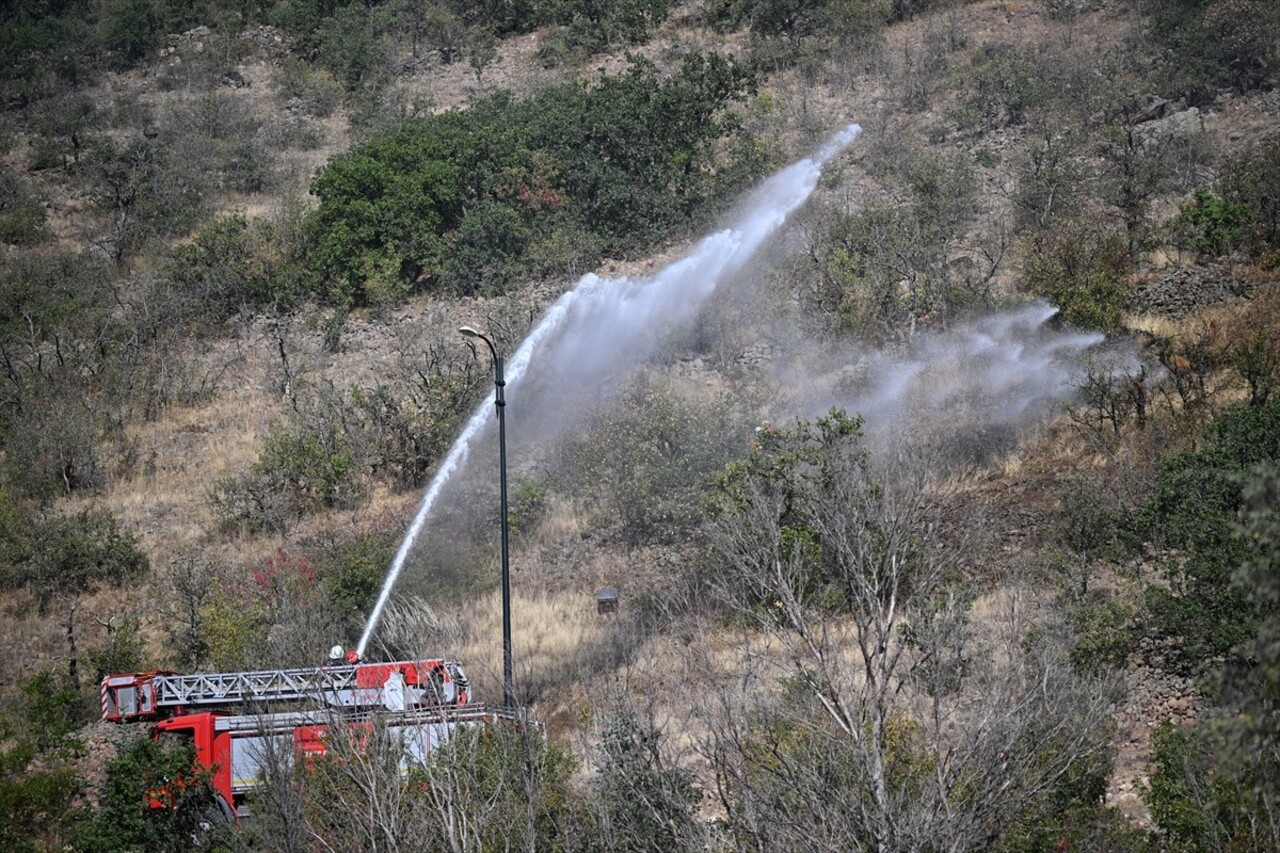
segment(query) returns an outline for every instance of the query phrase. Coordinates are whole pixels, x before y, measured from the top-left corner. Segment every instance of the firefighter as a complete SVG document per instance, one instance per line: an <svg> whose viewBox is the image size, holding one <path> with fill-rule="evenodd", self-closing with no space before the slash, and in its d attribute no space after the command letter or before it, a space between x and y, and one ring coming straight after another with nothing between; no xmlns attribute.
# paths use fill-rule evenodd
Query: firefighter
<svg viewBox="0 0 1280 853"><path fill-rule="evenodd" d="M357 650L353 649L346 652L346 663L349 665L355 665L360 663L361 659Z"/></svg>
<svg viewBox="0 0 1280 853"><path fill-rule="evenodd" d="M332 667L344 665L344 648L340 645L334 645L330 650L326 666Z"/></svg>

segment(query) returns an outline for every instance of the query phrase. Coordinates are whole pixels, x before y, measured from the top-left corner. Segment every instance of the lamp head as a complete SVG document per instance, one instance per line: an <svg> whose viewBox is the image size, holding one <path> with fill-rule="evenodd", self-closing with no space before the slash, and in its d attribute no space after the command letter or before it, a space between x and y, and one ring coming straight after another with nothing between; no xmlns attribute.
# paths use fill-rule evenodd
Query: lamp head
<svg viewBox="0 0 1280 853"><path fill-rule="evenodd" d="M470 338L478 338L482 337L481 333L469 326L462 326L458 331L463 335Z"/></svg>

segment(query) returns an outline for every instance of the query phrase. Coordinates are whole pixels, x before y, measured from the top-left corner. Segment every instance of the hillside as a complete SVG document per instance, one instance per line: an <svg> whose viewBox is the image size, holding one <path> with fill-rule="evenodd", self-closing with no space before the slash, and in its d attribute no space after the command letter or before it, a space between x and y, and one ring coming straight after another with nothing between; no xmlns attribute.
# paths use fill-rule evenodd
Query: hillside
<svg viewBox="0 0 1280 853"><path fill-rule="evenodd" d="M494 379L488 356L456 331L473 325L508 356L515 688L542 727L457 743L406 788L397 775L359 777L362 758L274 776L250 801L254 819L197 837L201 846L234 849L1279 849L1274 550L1280 383L1280 9L1267 0L862 0L463 4L452 0L166 4L113 0L88 7L56 2L6 7L0 244L0 637L11 651L0 665L0 837L22 849L187 849L195 809L138 813L143 763L184 759L148 753L142 728L97 724L97 682L104 673L164 669L192 672L319 665L331 644L355 645L427 487L447 479L367 649L374 660L436 655L463 661L481 698L502 696L496 429L483 428L456 474L444 460ZM618 613L596 613L595 590L618 587ZM528 333L546 334L526 366L517 356Z"/></svg>

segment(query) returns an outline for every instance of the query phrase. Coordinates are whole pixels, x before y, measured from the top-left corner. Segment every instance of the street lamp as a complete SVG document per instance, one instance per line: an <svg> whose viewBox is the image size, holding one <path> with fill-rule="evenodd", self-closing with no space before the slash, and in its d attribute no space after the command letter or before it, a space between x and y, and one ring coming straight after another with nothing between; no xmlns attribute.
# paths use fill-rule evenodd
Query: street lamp
<svg viewBox="0 0 1280 853"><path fill-rule="evenodd" d="M488 346L492 356L495 374L495 402L499 427L500 504L502 609L503 629L503 706L508 710L514 709L513 688L512 640L510 597L509 543L506 448L505 436L504 359L490 339L470 326L459 328L460 333L468 338L478 338Z"/></svg>

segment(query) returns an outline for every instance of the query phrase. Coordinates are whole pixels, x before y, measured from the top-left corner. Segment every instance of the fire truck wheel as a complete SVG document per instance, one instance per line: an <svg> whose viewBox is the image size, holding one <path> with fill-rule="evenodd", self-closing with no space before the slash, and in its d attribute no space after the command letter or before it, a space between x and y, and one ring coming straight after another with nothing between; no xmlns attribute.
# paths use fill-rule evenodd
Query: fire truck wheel
<svg viewBox="0 0 1280 853"><path fill-rule="evenodd" d="M201 814L199 829L202 833L210 832L219 826L232 824L236 823L236 813L220 792L216 797L215 803L206 808Z"/></svg>

